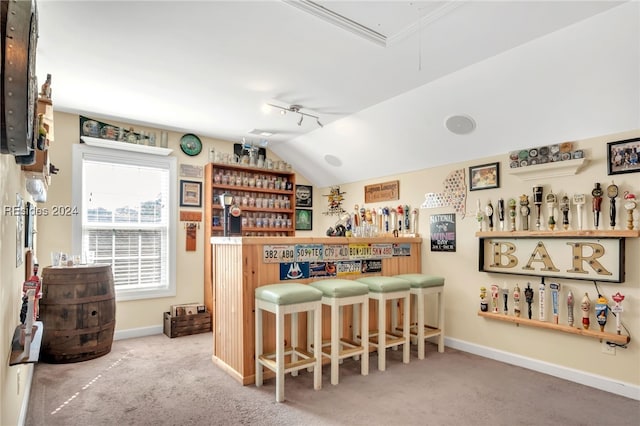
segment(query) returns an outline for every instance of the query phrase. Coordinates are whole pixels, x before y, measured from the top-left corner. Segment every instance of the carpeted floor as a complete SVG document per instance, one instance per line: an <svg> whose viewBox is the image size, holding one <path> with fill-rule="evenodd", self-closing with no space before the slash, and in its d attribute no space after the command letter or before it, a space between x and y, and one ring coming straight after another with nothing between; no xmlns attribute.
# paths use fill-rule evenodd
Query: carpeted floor
<svg viewBox="0 0 640 426"><path fill-rule="evenodd" d="M409 365L401 364L401 351L389 351L386 372L377 371L377 355L371 354L369 376L360 376L359 363L346 359L340 370L340 385L332 386L329 382L329 367L323 368L323 390L313 391L312 374L302 371L298 377L287 376L285 384L286 403L275 403L275 380L267 380L264 387L242 386L211 363L211 333L169 339L163 335L114 342L112 352L98 359L72 364L36 364L26 424L32 426L48 425L81 426L108 425L435 425L563 425L637 425L640 417L640 402L531 371L447 348L445 354L437 353L435 345L427 345L427 359L418 362L414 347Z"/></svg>

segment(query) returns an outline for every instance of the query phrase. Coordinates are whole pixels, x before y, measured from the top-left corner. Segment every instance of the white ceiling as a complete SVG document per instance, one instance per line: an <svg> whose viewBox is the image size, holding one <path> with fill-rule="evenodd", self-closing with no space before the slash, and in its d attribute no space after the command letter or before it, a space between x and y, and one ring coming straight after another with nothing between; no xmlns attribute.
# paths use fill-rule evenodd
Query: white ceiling
<svg viewBox="0 0 640 426"><path fill-rule="evenodd" d="M55 109L173 130L234 142L246 139L258 143L264 138L248 133L257 128L275 133L266 139L269 147L315 185L324 186L380 177L507 152L516 149L640 128L640 6L638 2L592 1L452 1L318 1L314 4L378 34L374 41L305 10L296 1L40 1L37 67L40 82L51 73ZM446 117L466 113L478 123L475 132L456 136L444 127ZM324 128L308 117L298 127L298 115L263 107L266 103L303 106L302 111L319 117Z"/></svg>

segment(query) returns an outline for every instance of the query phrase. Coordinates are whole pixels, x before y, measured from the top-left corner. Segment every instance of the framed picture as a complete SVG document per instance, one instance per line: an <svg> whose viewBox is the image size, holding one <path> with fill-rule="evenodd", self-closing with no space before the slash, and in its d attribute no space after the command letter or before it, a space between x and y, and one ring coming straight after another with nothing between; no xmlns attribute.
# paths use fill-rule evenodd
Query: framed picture
<svg viewBox="0 0 640 426"><path fill-rule="evenodd" d="M312 210L296 209L295 212L295 230L312 230Z"/></svg>
<svg viewBox="0 0 640 426"><path fill-rule="evenodd" d="M202 182L193 181L185 180L180 180L180 207L201 207L202 203L201 196Z"/></svg>
<svg viewBox="0 0 640 426"><path fill-rule="evenodd" d="M312 186L306 185L296 185L295 190L295 207L303 207L308 208L312 207Z"/></svg>
<svg viewBox="0 0 640 426"><path fill-rule="evenodd" d="M499 162L469 167L469 187L471 191L476 190L499 188Z"/></svg>
<svg viewBox="0 0 640 426"><path fill-rule="evenodd" d="M620 141L610 142L607 144L608 154L608 175L627 173L640 172L640 138L635 138Z"/></svg>

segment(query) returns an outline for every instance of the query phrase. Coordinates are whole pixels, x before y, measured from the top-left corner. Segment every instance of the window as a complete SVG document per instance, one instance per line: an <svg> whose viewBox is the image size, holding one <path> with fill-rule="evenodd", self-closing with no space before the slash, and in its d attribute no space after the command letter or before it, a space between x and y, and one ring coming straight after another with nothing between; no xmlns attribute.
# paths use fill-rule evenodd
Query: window
<svg viewBox="0 0 640 426"><path fill-rule="evenodd" d="M81 214L74 217L73 230L73 253L93 253L94 262L111 264L113 273L117 300L163 297L175 295L175 251L176 161L174 157L164 157L142 153L114 150L77 144L73 146L73 203Z"/></svg>

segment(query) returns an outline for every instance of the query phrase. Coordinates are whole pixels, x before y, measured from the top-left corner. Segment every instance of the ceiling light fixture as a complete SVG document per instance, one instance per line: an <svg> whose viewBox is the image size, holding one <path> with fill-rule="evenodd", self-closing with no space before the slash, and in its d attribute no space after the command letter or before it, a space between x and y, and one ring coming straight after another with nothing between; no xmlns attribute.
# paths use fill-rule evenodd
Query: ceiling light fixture
<svg viewBox="0 0 640 426"><path fill-rule="evenodd" d="M269 106L280 109L281 114L285 114L288 112L296 113L300 115L299 121L297 123L300 127L302 123L305 116L308 117L314 118L319 127L323 127L323 125L320 121L318 116L300 111L304 107L295 104L288 107L284 107L277 105L268 103Z"/></svg>

